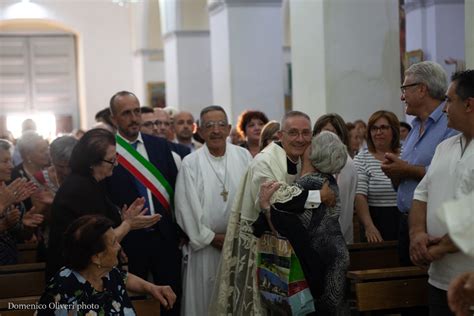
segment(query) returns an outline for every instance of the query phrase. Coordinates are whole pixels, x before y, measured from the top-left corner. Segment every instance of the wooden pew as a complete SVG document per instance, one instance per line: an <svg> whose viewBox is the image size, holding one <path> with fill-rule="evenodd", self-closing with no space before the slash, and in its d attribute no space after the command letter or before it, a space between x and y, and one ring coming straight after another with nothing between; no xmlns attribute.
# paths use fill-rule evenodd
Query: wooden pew
<svg viewBox="0 0 474 316"><path fill-rule="evenodd" d="M40 295L44 291L45 285L45 263L28 263L22 264L0 266L0 299L12 297L23 297Z"/></svg>
<svg viewBox="0 0 474 316"><path fill-rule="evenodd" d="M38 245L33 243L29 243L27 244L17 244L18 254L19 255L18 259L18 263L22 264L23 263L33 263L37 262L37 251Z"/></svg>
<svg viewBox="0 0 474 316"><path fill-rule="evenodd" d="M138 316L159 316L160 314L160 305L159 301L149 298L151 299L147 299L133 300L132 298L132 303Z"/></svg>
<svg viewBox="0 0 474 316"><path fill-rule="evenodd" d="M359 243L349 244L348 247L350 258L350 262L349 271L356 270L373 269L395 267L399 266L398 245L398 241L383 241L385 242L373 243Z"/></svg>
<svg viewBox="0 0 474 316"><path fill-rule="evenodd" d="M34 314L34 310L15 310L9 309L9 303L18 304L35 304L39 299L45 288L45 263L28 263L22 264L0 266L0 316L25 316ZM138 315L149 316L160 316L160 304L157 300L149 299L144 296L138 297L131 297L133 305Z"/></svg>
<svg viewBox="0 0 474 316"><path fill-rule="evenodd" d="M393 267L391 268L362 270L360 271L349 271L347 276L351 283L351 287L352 291L355 296L355 306L358 311L362 313L379 310L397 310L409 307L428 305L428 294L427 271L418 267Z"/></svg>

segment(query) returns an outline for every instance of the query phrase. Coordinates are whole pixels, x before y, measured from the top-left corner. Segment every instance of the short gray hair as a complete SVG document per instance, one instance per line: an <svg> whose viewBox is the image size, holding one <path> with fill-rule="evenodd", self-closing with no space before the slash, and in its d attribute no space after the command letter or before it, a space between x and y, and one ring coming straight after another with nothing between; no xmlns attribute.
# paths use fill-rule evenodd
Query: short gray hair
<svg viewBox="0 0 474 316"><path fill-rule="evenodd" d="M339 173L346 163L348 154L347 149L345 145L336 134L328 131L324 131L312 138L310 160L315 168L322 173L333 174Z"/></svg>
<svg viewBox="0 0 474 316"><path fill-rule="evenodd" d="M406 76L410 75L413 76L415 82L422 83L427 86L428 93L433 99L444 101L445 99L445 94L448 86L446 73L442 66L435 62L429 61L424 61L411 65L405 72Z"/></svg>
<svg viewBox="0 0 474 316"><path fill-rule="evenodd" d="M294 110L292 111L290 111L284 114L280 121L280 129L283 129L286 122L289 118L296 117L303 117L307 119L309 122L311 127L311 120L309 116L305 113L300 111Z"/></svg>
<svg viewBox="0 0 474 316"><path fill-rule="evenodd" d="M34 131L27 131L23 133L23 135L18 139L17 143L17 147L23 159L25 155L29 153L35 151L37 146L40 141L45 141L45 139Z"/></svg>
<svg viewBox="0 0 474 316"><path fill-rule="evenodd" d="M78 142L78 140L72 136L62 136L55 139L50 145L50 154L52 162L69 162L71 155L73 149Z"/></svg>
<svg viewBox="0 0 474 316"><path fill-rule="evenodd" d="M219 111L225 114L226 122L228 122L228 119L227 114L224 109L224 108L218 105L211 105L206 107L201 110L200 115L199 125L202 127L203 121L203 116L209 112L214 111Z"/></svg>

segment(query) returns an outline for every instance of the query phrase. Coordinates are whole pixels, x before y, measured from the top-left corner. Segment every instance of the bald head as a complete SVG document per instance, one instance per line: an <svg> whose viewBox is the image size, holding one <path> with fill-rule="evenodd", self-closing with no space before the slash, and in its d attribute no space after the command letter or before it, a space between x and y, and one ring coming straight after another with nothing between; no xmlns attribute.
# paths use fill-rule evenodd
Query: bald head
<svg viewBox="0 0 474 316"><path fill-rule="evenodd" d="M193 116L190 112L183 111L178 113L174 117L174 128L178 142L184 144L192 142L192 138L195 128L195 124Z"/></svg>

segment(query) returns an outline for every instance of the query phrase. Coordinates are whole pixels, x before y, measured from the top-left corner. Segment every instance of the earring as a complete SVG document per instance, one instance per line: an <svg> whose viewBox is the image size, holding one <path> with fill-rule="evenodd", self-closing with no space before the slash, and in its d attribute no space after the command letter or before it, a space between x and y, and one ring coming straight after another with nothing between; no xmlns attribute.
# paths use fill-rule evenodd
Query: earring
<svg viewBox="0 0 474 316"><path fill-rule="evenodd" d="M98 269L101 269L102 267L100 263L97 264Z"/></svg>

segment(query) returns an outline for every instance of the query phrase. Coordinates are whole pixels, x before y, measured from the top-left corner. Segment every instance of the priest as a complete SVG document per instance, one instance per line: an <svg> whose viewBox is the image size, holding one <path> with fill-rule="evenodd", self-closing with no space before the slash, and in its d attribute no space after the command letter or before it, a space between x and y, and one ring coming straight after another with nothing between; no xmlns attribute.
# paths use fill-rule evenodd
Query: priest
<svg viewBox="0 0 474 316"><path fill-rule="evenodd" d="M300 160L311 141L312 134L310 118L305 113L298 111L290 111L283 116L278 133L279 141L272 143L262 150L254 159L240 185L230 215L218 274L209 309L209 315L217 316L224 315L266 315L266 308L262 306L256 277L257 257L257 238L253 235L252 224L259 216L258 196L260 185L267 180L274 180L291 184L301 173L305 173L305 168L301 169ZM320 191L310 191L306 201L305 208L317 208L321 202L330 205L335 205L335 195L326 182Z"/></svg>
<svg viewBox="0 0 474 316"><path fill-rule="evenodd" d="M182 315L208 315L208 306L212 292L224 240L231 207L241 178L246 172L252 158L246 149L225 142L231 130L224 108L217 106L208 106L201 111L198 131L206 144L193 153L184 158L177 179L175 193L175 209L177 222L189 238L189 243L183 246L184 276Z"/></svg>

